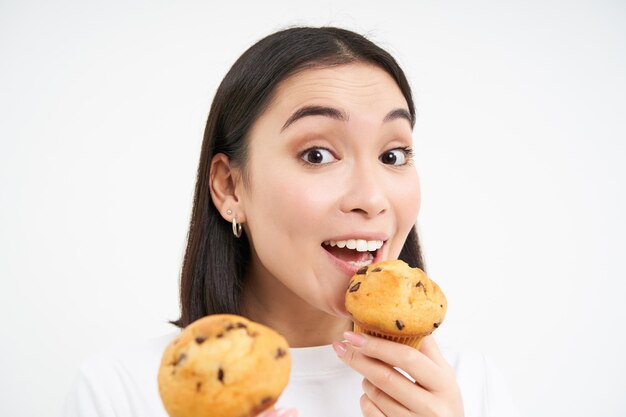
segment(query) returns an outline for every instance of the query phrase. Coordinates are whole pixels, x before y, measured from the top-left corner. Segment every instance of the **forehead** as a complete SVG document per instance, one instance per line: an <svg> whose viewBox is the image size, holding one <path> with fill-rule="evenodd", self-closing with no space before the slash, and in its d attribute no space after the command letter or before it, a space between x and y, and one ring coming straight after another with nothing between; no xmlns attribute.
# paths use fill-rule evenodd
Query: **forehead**
<svg viewBox="0 0 626 417"><path fill-rule="evenodd" d="M385 71L377 66L365 63L353 63L333 67L311 68L300 71L284 80L279 84L266 111L276 113L290 113L303 105L317 104L334 105L340 107L349 113L367 111L374 112L378 110L385 112L392 108L408 108L407 103L400 89L393 78Z"/></svg>

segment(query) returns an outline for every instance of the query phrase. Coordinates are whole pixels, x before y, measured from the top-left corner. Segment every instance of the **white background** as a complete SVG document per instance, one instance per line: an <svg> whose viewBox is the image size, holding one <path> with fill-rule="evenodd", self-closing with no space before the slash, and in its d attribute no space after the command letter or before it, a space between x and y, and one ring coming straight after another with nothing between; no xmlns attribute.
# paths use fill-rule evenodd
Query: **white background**
<svg viewBox="0 0 626 417"><path fill-rule="evenodd" d="M100 349L170 332L178 311L178 283L203 129L215 89L238 55L261 37L290 25L338 25L366 34L397 57L413 85L419 116L414 135L424 201L419 222L429 273L445 289L451 307L439 336L458 348L484 351L497 362L525 416L617 416L626 414L625 376L626 268L618 257L625 248L625 221L626 5L623 1L407 1L211 2L207 1L83 2L2 0L0 10L0 416L56 416L82 359Z"/></svg>

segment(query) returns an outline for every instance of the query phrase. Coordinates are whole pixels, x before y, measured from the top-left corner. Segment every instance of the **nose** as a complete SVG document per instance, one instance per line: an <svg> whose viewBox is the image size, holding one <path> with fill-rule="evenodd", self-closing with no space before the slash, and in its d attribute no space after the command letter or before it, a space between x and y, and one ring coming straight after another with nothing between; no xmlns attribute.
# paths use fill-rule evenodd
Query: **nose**
<svg viewBox="0 0 626 417"><path fill-rule="evenodd" d="M389 202L384 183L384 174L375 172L377 167L361 165L352 168L347 178L349 184L343 197L341 203L341 210L345 213L359 213L368 218L373 218L385 212L389 206Z"/></svg>

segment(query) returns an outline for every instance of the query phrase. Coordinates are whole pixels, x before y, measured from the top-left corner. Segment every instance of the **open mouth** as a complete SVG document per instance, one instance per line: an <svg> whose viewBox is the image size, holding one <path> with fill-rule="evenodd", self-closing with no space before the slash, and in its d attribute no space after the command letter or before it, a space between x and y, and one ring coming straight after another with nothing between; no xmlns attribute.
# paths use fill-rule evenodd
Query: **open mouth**
<svg viewBox="0 0 626 417"><path fill-rule="evenodd" d="M384 244L384 241L378 240L348 239L350 240L332 240L323 242L322 247L335 258L353 267L358 268L370 265L377 258L377 254Z"/></svg>

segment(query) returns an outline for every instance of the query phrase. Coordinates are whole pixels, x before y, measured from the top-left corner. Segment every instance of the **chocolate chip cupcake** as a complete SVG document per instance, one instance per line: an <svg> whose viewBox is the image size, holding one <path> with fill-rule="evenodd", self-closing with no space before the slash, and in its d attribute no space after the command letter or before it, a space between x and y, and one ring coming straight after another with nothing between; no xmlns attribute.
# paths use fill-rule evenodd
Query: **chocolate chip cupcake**
<svg viewBox="0 0 626 417"><path fill-rule="evenodd" d="M274 405L288 382L291 365L289 347L285 339L274 330L236 315L211 315L200 319L190 324L170 343L164 352L158 375L159 394L170 417L251 417Z"/></svg>
<svg viewBox="0 0 626 417"><path fill-rule="evenodd" d="M402 260L389 260L376 263L360 269L352 278L346 292L345 305L354 323L354 331L372 335L419 348L423 338L431 333L441 325L447 308L447 302L445 296L437 284L427 277L420 268L412 268Z"/></svg>

